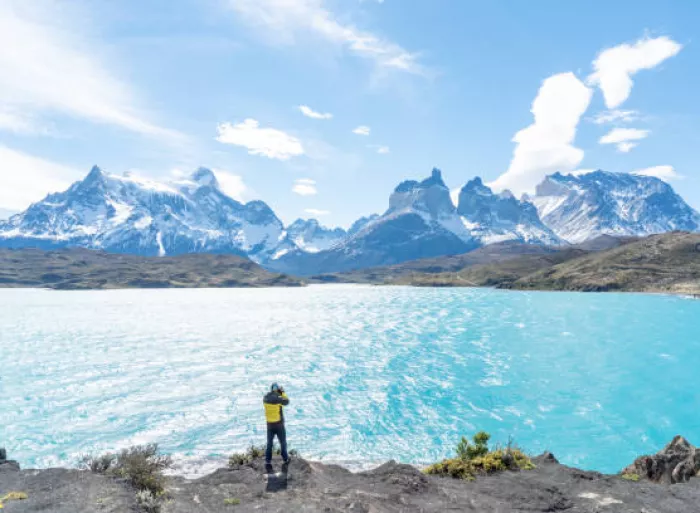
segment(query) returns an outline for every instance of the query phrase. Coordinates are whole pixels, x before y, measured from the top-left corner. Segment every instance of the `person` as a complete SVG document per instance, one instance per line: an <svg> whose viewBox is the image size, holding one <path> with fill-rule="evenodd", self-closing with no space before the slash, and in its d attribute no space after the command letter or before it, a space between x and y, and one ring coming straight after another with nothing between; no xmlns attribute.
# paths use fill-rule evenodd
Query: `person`
<svg viewBox="0 0 700 513"><path fill-rule="evenodd" d="M267 466L271 464L274 439L276 435L281 447L281 454L285 464L289 464L289 457L287 451L286 432L284 420L283 407L289 405L289 400L283 388L276 383L273 383L268 393L264 396L263 400L267 425L267 443L265 457Z"/></svg>

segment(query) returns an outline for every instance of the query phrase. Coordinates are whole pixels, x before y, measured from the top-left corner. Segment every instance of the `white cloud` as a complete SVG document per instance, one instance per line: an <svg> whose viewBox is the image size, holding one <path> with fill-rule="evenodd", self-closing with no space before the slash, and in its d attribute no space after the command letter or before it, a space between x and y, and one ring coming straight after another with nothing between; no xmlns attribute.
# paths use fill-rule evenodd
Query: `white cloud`
<svg viewBox="0 0 700 513"><path fill-rule="evenodd" d="M216 140L222 143L245 147L251 155L259 155L274 159L287 160L291 157L303 155L304 151L302 144L298 139L280 130L269 128L260 128L257 120L248 118L241 123L233 125L227 122L218 125L217 129L218 133Z"/></svg>
<svg viewBox="0 0 700 513"><path fill-rule="evenodd" d="M371 60L379 67L398 70L415 74L425 74L425 68L419 64L417 54L409 52L396 43L382 38L370 32L361 30L350 24L340 22L326 6L325 0L228 0L231 7L244 19L258 29L258 34L272 42L288 44L294 44L299 36L310 35L344 48L361 57Z"/></svg>
<svg viewBox="0 0 700 513"><path fill-rule="evenodd" d="M62 191L68 188L71 183L82 178L83 173L73 168L18 151L5 146L0 145L0 162L2 166L0 173L0 208L18 211L26 209L30 204L42 199L49 193Z"/></svg>
<svg viewBox="0 0 700 513"><path fill-rule="evenodd" d="M635 110L608 110L597 113L593 120L594 123L599 125L611 123L626 123L635 121L639 119L639 112Z"/></svg>
<svg viewBox="0 0 700 513"><path fill-rule="evenodd" d="M99 57L96 43L81 36L80 27L67 12L71 9L56 2L38 2L30 0L6 0L0 3L0 110L3 114L0 127L18 132L35 132L34 124L28 122L38 114L45 116L57 113L101 123L115 125L134 132L169 139L181 139L181 134L150 123L140 113L130 88L107 71Z"/></svg>
<svg viewBox="0 0 700 513"><path fill-rule="evenodd" d="M316 182L314 180L306 178L296 179L291 191L297 194L304 196L314 195L317 194Z"/></svg>
<svg viewBox="0 0 700 513"><path fill-rule="evenodd" d="M303 211L306 213L313 216L324 216L330 214L330 211L326 210L321 210L312 208L308 208Z"/></svg>
<svg viewBox="0 0 700 513"><path fill-rule="evenodd" d="M555 74L544 80L532 105L531 111L534 117L534 123L516 133L513 139L516 145L513 157L507 171L489 185L496 190L510 189L516 195L532 191L545 175L558 171L565 172L575 170L583 159L584 151L573 146L578 123L588 107L592 96L592 90L588 88L571 72Z"/></svg>
<svg viewBox="0 0 700 513"><path fill-rule="evenodd" d="M666 181L683 178L683 176L677 173L674 168L670 165L661 165L632 171L632 174L646 176L652 176Z"/></svg>
<svg viewBox="0 0 700 513"><path fill-rule="evenodd" d="M357 127L352 131L353 133L358 135L369 136L371 131L370 127L363 125Z"/></svg>
<svg viewBox="0 0 700 513"><path fill-rule="evenodd" d="M248 188L244 182L242 177L221 169L215 168L213 171L219 183L220 188L224 193L238 201L243 201L247 198Z"/></svg>
<svg viewBox="0 0 700 513"><path fill-rule="evenodd" d="M372 144L367 146L369 148L374 150L379 154L388 154L391 152L389 147L384 145L376 145Z"/></svg>
<svg viewBox="0 0 700 513"><path fill-rule="evenodd" d="M602 51L593 63L594 73L589 76L587 80L589 84L598 86L603 93L606 106L610 109L618 107L629 97L633 84L631 76L641 70L654 68L667 59L674 56L680 52L682 45L665 36L655 38L644 38L633 44L622 44Z"/></svg>
<svg viewBox="0 0 700 513"><path fill-rule="evenodd" d="M631 151L634 148L638 146L638 143L627 142L623 142L616 145L619 152L623 153L627 153Z"/></svg>
<svg viewBox="0 0 700 513"><path fill-rule="evenodd" d="M614 128L599 139L599 144L615 144L619 152L627 153L639 144L631 141L636 141L644 139L650 134L649 130L630 128Z"/></svg>
<svg viewBox="0 0 700 513"><path fill-rule="evenodd" d="M309 107L305 105L299 105L299 109L304 116L315 119L330 119L333 117L331 113L323 113L317 112L313 110Z"/></svg>

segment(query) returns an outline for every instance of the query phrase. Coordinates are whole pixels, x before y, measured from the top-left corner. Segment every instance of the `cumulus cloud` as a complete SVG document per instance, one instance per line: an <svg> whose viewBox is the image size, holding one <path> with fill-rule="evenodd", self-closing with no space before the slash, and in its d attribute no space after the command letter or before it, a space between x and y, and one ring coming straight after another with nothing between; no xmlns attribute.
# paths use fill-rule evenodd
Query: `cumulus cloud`
<svg viewBox="0 0 700 513"><path fill-rule="evenodd" d="M295 180L292 190L295 193L304 196L308 196L317 194L316 184L315 180L306 178L302 178Z"/></svg>
<svg viewBox="0 0 700 513"><path fill-rule="evenodd" d="M606 105L610 110L619 106L629 97L633 85L632 76L641 70L654 68L667 59L674 56L680 52L682 45L665 36L654 38L644 38L633 44L623 44L603 50L593 63L594 73L589 76L587 80L589 84L598 86L602 91Z"/></svg>
<svg viewBox="0 0 700 513"><path fill-rule="evenodd" d="M370 127L363 125L357 127L352 131L353 133L358 135L369 136L371 131Z"/></svg>
<svg viewBox="0 0 700 513"><path fill-rule="evenodd" d="M2 171L0 171L0 207L11 210L18 211L23 210L33 203L42 199L49 193L62 191L68 188L71 183L81 178L84 173L74 168L22 152L0 145L0 161L2 165Z"/></svg>
<svg viewBox="0 0 700 513"><path fill-rule="evenodd" d="M593 122L600 125L612 123L629 123L638 120L640 116L638 111L634 110L619 110L615 109L600 112L595 115Z"/></svg>
<svg viewBox="0 0 700 513"><path fill-rule="evenodd" d="M599 139L599 144L615 144L619 152L628 153L632 148L636 147L638 143L634 142L645 138L649 135L650 131L648 130L633 128L614 128Z"/></svg>
<svg viewBox="0 0 700 513"><path fill-rule="evenodd" d="M111 124L138 133L169 139L181 139L182 135L175 131L163 128L148 121L140 111L133 93L127 84L116 77L105 67L106 59L99 58L97 44L82 37L80 29L66 13L71 9L54 2L37 2L29 0L7 0L0 3L0 116L0 128L26 133L41 132L33 119L39 115L46 116L58 113L99 123Z"/></svg>
<svg viewBox="0 0 700 513"><path fill-rule="evenodd" d="M514 154L507 171L489 185L496 190L508 189L518 195L524 192L531 192L545 175L558 171L566 172L576 169L583 159L584 151L573 146L577 127L581 117L588 108L593 92L571 72L555 74L544 80L532 105L531 111L534 118L534 123L516 133L513 140L516 144Z"/></svg>
<svg viewBox="0 0 700 513"><path fill-rule="evenodd" d="M239 201L245 201L247 194L249 191L241 176L218 168L213 169L213 170L222 191L229 196Z"/></svg>
<svg viewBox="0 0 700 513"><path fill-rule="evenodd" d="M272 159L287 160L291 157L303 155L304 150L300 140L280 130L269 128L260 128L257 120L249 118L240 123L233 125L227 122L219 124L217 128L218 134L216 140L222 143L248 148L248 154L264 156Z"/></svg>
<svg viewBox="0 0 700 513"><path fill-rule="evenodd" d="M306 213L313 216L324 216L330 214L330 211L326 210L321 210L312 208L308 208L303 211Z"/></svg>
<svg viewBox="0 0 700 513"><path fill-rule="evenodd" d="M322 113L315 111L306 105L299 105L299 109L304 116L315 119L330 119L333 117L331 113Z"/></svg>
<svg viewBox="0 0 700 513"><path fill-rule="evenodd" d="M365 30L360 29L350 24L339 21L330 9L326 7L326 0L228 0L230 6L242 19L254 26L257 30L257 34L274 43L294 44L300 36L311 36L346 49L356 55L373 61L378 67L397 70L414 74L425 74L426 70L418 61L417 54L409 52L396 43Z"/></svg>
<svg viewBox="0 0 700 513"><path fill-rule="evenodd" d="M633 171L632 174L644 176L651 176L656 177L665 181L675 180L683 178L683 176L677 173L674 168L670 165L659 165L661 166L656 166L637 170Z"/></svg>

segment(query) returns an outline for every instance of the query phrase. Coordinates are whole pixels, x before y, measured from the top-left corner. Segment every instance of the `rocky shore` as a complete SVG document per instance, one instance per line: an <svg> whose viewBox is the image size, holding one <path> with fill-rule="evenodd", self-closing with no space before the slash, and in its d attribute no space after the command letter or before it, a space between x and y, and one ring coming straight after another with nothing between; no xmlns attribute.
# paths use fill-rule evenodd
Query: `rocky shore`
<svg viewBox="0 0 700 513"><path fill-rule="evenodd" d="M164 497L154 509L138 499L136 491L126 480L90 471L59 468L40 470L20 470L18 463L5 460L0 461L0 505L8 512L91 513L95 512L116 513L147 511L160 511L164 513L223 512L407 512L576 512L655 513L700 512L700 452L681 437L677 437L657 455L641 457L617 475L606 475L560 465L552 454L546 453L532 459L535 469L486 473L471 481L428 475L412 466L389 462L371 471L354 473L337 466L308 461L301 458L293 459L285 474L281 473L281 462L274 461L274 474L267 473L263 461L258 458L217 471L200 479L190 480L175 476L169 477Z"/></svg>

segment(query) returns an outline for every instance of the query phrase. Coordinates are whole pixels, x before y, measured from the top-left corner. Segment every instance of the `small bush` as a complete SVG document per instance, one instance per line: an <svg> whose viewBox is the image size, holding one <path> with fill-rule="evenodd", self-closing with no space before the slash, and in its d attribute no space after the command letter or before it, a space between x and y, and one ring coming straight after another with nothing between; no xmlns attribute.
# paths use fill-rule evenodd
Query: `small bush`
<svg viewBox="0 0 700 513"><path fill-rule="evenodd" d="M111 453L107 453L98 456L88 455L83 457L80 464L80 468L86 469L94 473L102 474L106 474L116 459L116 455Z"/></svg>
<svg viewBox="0 0 700 513"><path fill-rule="evenodd" d="M159 513L161 509L161 499L155 494L152 491L143 489L137 492L136 496L136 500L139 507L143 510L148 513Z"/></svg>
<svg viewBox="0 0 700 513"><path fill-rule="evenodd" d="M166 479L162 472L172 466L171 456L159 454L157 444L148 444L141 446L136 446L120 451L111 470L114 474L127 479L137 490L148 490L157 496L164 493Z"/></svg>
<svg viewBox="0 0 700 513"><path fill-rule="evenodd" d="M239 505L241 501L237 498L227 498L225 499L224 500L224 504L227 505Z"/></svg>
<svg viewBox="0 0 700 513"><path fill-rule="evenodd" d="M457 457L441 461L430 466L424 470L425 473L435 475L446 475L460 479L473 480L477 474L490 473L508 470L528 470L536 468L530 459L523 451L513 445L511 440L505 448L498 448L493 451L488 451L488 442L490 435L484 432L478 432L472 439L473 445L463 436L456 448Z"/></svg>
<svg viewBox="0 0 700 513"><path fill-rule="evenodd" d="M625 473L621 474L621 478L630 481L637 482L640 480L640 476L638 474L629 472L631 473Z"/></svg>
<svg viewBox="0 0 700 513"><path fill-rule="evenodd" d="M94 472L117 477L125 479L139 491L145 490L151 492L154 496L159 497L164 494L166 481L163 471L172 466L172 460L170 456L159 454L157 443L138 446L134 446L123 450L116 454L107 454L95 457L91 456L83 457L82 466Z"/></svg>
<svg viewBox="0 0 700 513"><path fill-rule="evenodd" d="M485 456L488 452L488 442L491 436L487 433L482 431L473 436L473 445L463 436L456 449L457 456L462 459L469 460L479 457Z"/></svg>

